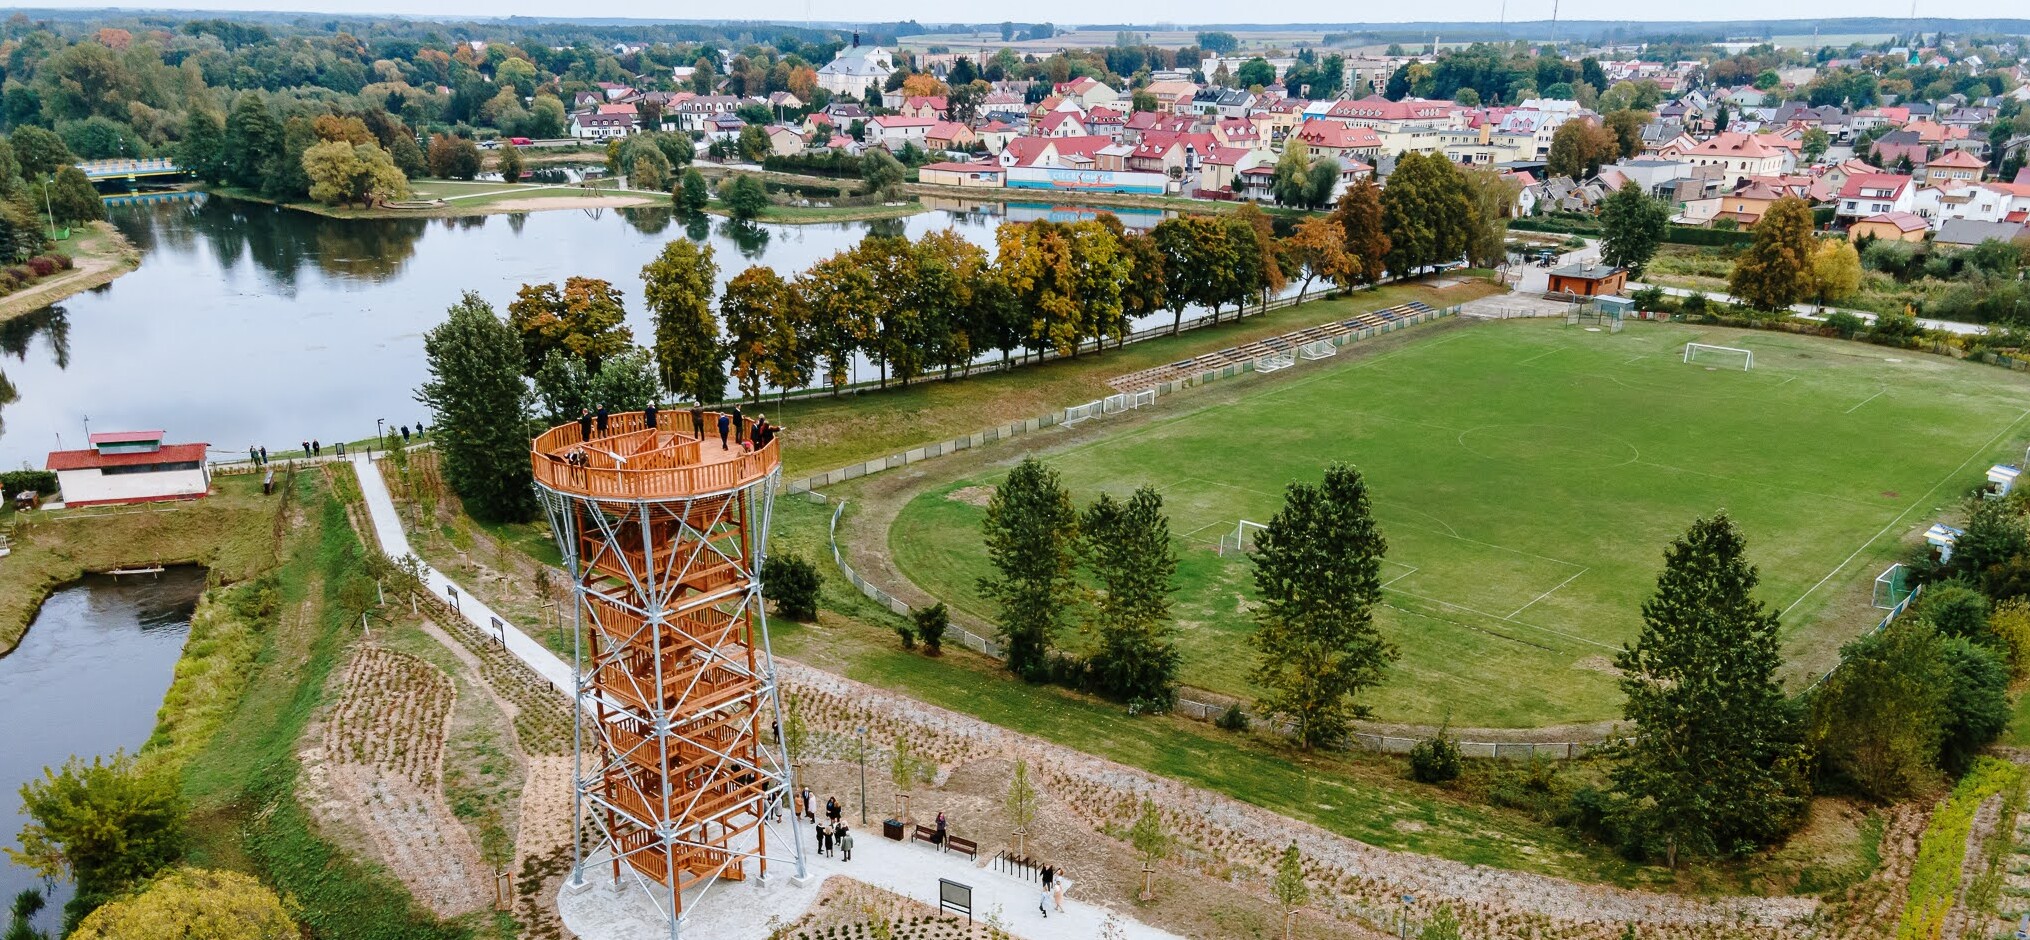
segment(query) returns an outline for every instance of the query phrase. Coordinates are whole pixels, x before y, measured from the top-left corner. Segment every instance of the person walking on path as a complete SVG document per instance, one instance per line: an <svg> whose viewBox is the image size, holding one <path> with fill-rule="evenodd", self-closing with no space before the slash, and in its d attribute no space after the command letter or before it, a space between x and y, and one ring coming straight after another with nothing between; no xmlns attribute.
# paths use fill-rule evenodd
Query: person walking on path
<svg viewBox="0 0 2030 940"><path fill-rule="evenodd" d="M800 792L800 802L803 815L808 822L815 823L812 806L813 802L813 793L806 785Z"/></svg>
<svg viewBox="0 0 2030 940"><path fill-rule="evenodd" d="M260 452L258 447L249 447L250 461L257 467L261 466Z"/></svg>
<svg viewBox="0 0 2030 940"><path fill-rule="evenodd" d="M314 439L311 442L311 456L321 456L321 441Z"/></svg>
<svg viewBox="0 0 2030 940"><path fill-rule="evenodd" d="M578 424L581 431L581 440L589 440L592 435L592 417L589 409L581 408L581 414L578 419Z"/></svg>
<svg viewBox="0 0 2030 940"><path fill-rule="evenodd" d="M269 462L269 455L266 446L260 446L259 450L261 465L266 466Z"/></svg>
<svg viewBox="0 0 2030 940"><path fill-rule="evenodd" d="M409 443L410 439L410 428L406 425L400 426L400 432L402 440L405 445Z"/></svg>
<svg viewBox="0 0 2030 940"><path fill-rule="evenodd" d="M1059 872L1060 877L1053 877L1050 892L1055 910L1060 913L1064 912L1063 904L1065 880Z"/></svg>
<svg viewBox="0 0 2030 940"><path fill-rule="evenodd" d="M734 404L730 411L734 434L734 441L739 442L746 440L742 420L742 412L738 404Z"/></svg>
<svg viewBox="0 0 2030 940"><path fill-rule="evenodd" d="M820 856L829 856L832 842L831 832L827 827L819 826L816 830L817 849Z"/></svg>
<svg viewBox="0 0 2030 940"><path fill-rule="evenodd" d="M597 430L602 436L606 434L608 429L609 411L608 407L603 403L598 407L595 418Z"/></svg>
<svg viewBox="0 0 2030 940"><path fill-rule="evenodd" d="M311 446L310 441L306 440L301 443L302 454L308 458L311 454Z"/></svg>
<svg viewBox="0 0 2030 940"><path fill-rule="evenodd" d="M841 823L837 828L836 837L842 861L850 862L853 842L850 831Z"/></svg>
<svg viewBox="0 0 2030 940"><path fill-rule="evenodd" d="M1049 888L1045 886L1042 890L1039 896L1039 912L1047 919L1049 911L1046 905L1051 898L1051 892Z"/></svg>
<svg viewBox="0 0 2030 940"><path fill-rule="evenodd" d="M718 417L718 430L723 450L728 448L729 420L728 414L721 412Z"/></svg>
<svg viewBox="0 0 2030 940"><path fill-rule="evenodd" d="M657 429L659 410L656 403L652 402L647 405L644 413L644 417L647 429Z"/></svg>

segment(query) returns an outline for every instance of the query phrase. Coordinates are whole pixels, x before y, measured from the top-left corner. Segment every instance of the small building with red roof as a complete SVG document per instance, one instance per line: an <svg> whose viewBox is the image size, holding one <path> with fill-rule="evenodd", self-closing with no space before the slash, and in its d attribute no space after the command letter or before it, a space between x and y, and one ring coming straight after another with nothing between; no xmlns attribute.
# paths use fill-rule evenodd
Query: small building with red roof
<svg viewBox="0 0 2030 940"><path fill-rule="evenodd" d="M1958 180L1979 183L1983 178L1986 167L1986 162L1966 150L1950 150L1930 160L1916 172L1916 176L1921 183L1936 186L1951 180Z"/></svg>
<svg viewBox="0 0 2030 940"><path fill-rule="evenodd" d="M1925 219L1911 212L1897 211L1878 214L1862 219L1852 224L1849 229L1849 237L1856 240L1866 237L1895 241L1922 242L1929 230L1929 224Z"/></svg>
<svg viewBox="0 0 2030 940"><path fill-rule="evenodd" d="M207 443L164 444L162 430L144 430L90 434L87 449L53 451L47 455L45 468L56 473L64 504L73 507L201 498L209 493L209 473L206 462Z"/></svg>

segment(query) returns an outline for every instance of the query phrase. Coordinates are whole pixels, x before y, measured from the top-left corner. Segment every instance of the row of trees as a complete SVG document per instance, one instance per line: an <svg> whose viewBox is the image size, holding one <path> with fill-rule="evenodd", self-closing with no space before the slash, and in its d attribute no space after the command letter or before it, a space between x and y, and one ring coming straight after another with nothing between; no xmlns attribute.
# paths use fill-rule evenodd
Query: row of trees
<svg viewBox="0 0 2030 940"><path fill-rule="evenodd" d="M1058 680L1141 706L1167 707L1174 699L1178 658L1169 600L1178 561L1159 493L1143 486L1124 503L1102 493L1083 512L1075 507L1055 470L1030 457L1013 469L989 500L982 531L994 574L980 581L981 592L1001 608L999 624L1009 670L1030 681ZM1260 708L1289 722L1293 739L1305 749L1338 743L1353 720L1367 714L1359 696L1381 681L1399 651L1376 629L1372 611L1380 599L1380 564L1388 545L1375 524L1366 483L1357 470L1338 463L1327 468L1321 484L1291 483L1283 506L1257 537L1249 555L1255 567L1258 629L1249 641L1260 657L1249 679L1261 691ZM1066 651L1062 636L1074 620L1082 624L1084 654Z"/></svg>
<svg viewBox="0 0 2030 940"><path fill-rule="evenodd" d="M16 264L53 250L47 231L49 224L68 225L104 219L104 208L94 187L84 173L73 165L76 159L63 142L52 132L34 127L20 129L0 140L0 262Z"/></svg>
<svg viewBox="0 0 2030 940"><path fill-rule="evenodd" d="M1175 699L1175 675L1179 660L1169 598L1178 561L1159 493L1153 487L1140 487L1124 503L1104 493L1082 511L1074 506L1056 470L1031 457L1016 466L988 502L984 527L987 552L997 574L980 582L982 593L1002 606L1001 633L1010 670L1031 682L1056 678L1144 707L1166 710ZM1065 655L1059 648L1060 635L1074 618L1081 622L1092 652L1084 657Z"/></svg>

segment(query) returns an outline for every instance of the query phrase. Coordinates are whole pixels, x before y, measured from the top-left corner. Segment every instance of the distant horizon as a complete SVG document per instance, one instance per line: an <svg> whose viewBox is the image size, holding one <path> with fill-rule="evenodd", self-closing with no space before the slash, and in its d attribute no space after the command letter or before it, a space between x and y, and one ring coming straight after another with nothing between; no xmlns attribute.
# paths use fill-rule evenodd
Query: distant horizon
<svg viewBox="0 0 2030 940"><path fill-rule="evenodd" d="M1678 18L1674 7L1631 18L1627 4L1605 0L1436 0L1416 6L1414 17L1335 21L1320 14L1341 11L1325 0L1302 0L1283 6L1291 15L1268 20L1232 21L1232 7L1209 0L1178 0L1161 4L1125 3L1111 9L1068 0L1043 0L1011 18L1018 23L1053 22L1063 29L1116 28L1158 29L1397 28L1415 24L1475 26L1550 24L1614 26L1656 24L1797 25L1801 27L1868 19L1910 22L1913 6L1911 0L1862 0L1842 5L1838 17L1813 17L1807 4L1783 0L1774 14L1762 0L1716 0L1697 6L1699 18ZM828 26L913 21L928 26L983 26L997 24L1003 19L973 19L951 5L919 0L881 0L854 10L860 17L843 19L807 0L760 0L742 5L747 15L738 18L658 17L650 4L613 4L599 16L559 15L555 5L534 0L462 1L425 12L384 9L385 0L230 0L202 5L110 5L92 0L45 2L11 11L34 17L39 13L130 15L164 14L327 15L393 19L495 21L517 18L564 23L750 23ZM1916 20L2011 20L2030 23L2020 0L1956 0L1948 4L1915 4ZM1122 15L1094 17L1102 9Z"/></svg>

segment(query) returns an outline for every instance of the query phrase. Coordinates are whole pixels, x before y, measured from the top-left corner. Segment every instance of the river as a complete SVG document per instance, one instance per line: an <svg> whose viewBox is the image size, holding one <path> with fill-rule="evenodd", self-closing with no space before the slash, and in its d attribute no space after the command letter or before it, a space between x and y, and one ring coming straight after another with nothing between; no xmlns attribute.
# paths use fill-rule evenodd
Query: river
<svg viewBox="0 0 2030 940"><path fill-rule="evenodd" d="M209 441L216 459L239 459L252 443L280 451L312 438L327 442L371 437L381 417L395 427L428 419L412 394L426 376L421 337L466 290L476 291L503 313L520 284L585 276L607 279L624 291L636 340L646 342L654 332L640 303L640 269L672 238L690 238L714 247L721 284L752 264L766 264L789 276L875 232L913 237L948 226L988 248L1001 219L1078 218L1096 210L1054 205L954 204L905 219L797 226L737 224L718 219L685 221L666 209L571 210L447 219L339 220L264 205L202 197L112 208L112 220L142 252L142 267L110 284L0 326L0 467L41 466L48 450L83 446L86 430L164 429L171 441ZM1130 226L1154 225L1162 212L1118 210Z"/></svg>
<svg viewBox="0 0 2030 940"><path fill-rule="evenodd" d="M87 757L137 750L152 733L156 715L187 636L195 603L205 584L205 572L195 567L171 568L158 578L94 576L54 592L45 602L15 651L0 658L0 844L18 848L17 835L25 820L20 814L19 787L74 754ZM36 874L0 856L0 901L10 901L18 891L41 884ZM53 928L71 891L60 884L40 924Z"/></svg>

